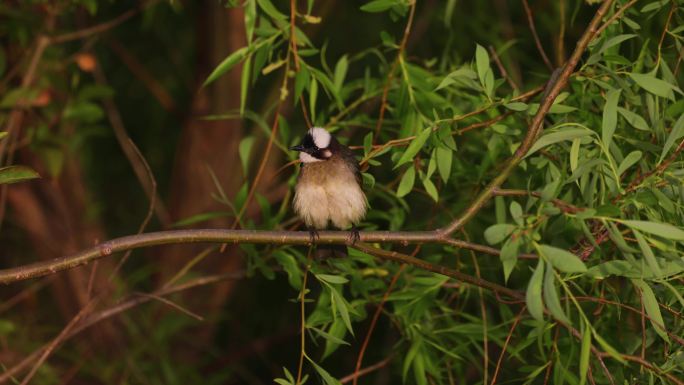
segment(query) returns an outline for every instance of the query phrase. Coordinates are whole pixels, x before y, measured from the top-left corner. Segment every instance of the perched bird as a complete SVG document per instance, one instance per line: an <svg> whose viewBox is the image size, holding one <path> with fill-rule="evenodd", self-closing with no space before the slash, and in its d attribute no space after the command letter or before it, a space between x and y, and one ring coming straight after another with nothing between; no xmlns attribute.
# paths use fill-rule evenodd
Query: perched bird
<svg viewBox="0 0 684 385"><path fill-rule="evenodd" d="M294 210L303 221L310 231L313 242L317 236L317 230L327 229L329 224L338 229L343 230L351 228L350 241L355 242L360 238L356 225L364 218L368 206L366 198L360 184L361 180L359 165L349 148L341 144L324 128L314 127L307 132L300 145L295 146L290 149L299 151L299 158L302 162L299 176L295 189Z"/></svg>

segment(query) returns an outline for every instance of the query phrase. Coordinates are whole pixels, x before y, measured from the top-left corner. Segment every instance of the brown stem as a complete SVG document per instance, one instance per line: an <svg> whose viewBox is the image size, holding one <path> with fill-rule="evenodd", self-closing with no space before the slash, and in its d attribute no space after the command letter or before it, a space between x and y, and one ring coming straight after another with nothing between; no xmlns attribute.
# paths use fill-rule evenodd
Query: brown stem
<svg viewBox="0 0 684 385"><path fill-rule="evenodd" d="M415 12L416 0L411 1L408 19L396 58L390 70L383 90L379 114L375 131L375 138L379 135L383 123L385 111L387 106L387 100L389 89L394 78L394 73L400 62L404 53L412 25Z"/></svg>
<svg viewBox="0 0 684 385"><path fill-rule="evenodd" d="M536 47L548 69L551 71L554 69L542 45L538 35L536 29L532 12L530 8L527 0L523 0L523 4L527 18L529 26L535 42Z"/></svg>
<svg viewBox="0 0 684 385"><path fill-rule="evenodd" d="M391 362L393 356L391 355L386 358L374 364L364 368L349 375L343 377L339 380L341 384L345 384L357 379L367 374L384 367Z"/></svg>

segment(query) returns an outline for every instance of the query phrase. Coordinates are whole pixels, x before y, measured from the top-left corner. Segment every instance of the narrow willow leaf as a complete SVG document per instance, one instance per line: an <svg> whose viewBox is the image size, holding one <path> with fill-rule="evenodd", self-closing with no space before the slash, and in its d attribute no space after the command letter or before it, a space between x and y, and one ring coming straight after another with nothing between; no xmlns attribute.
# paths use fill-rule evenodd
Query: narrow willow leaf
<svg viewBox="0 0 684 385"><path fill-rule="evenodd" d="M618 167L617 174L621 175L642 158L642 152L637 150L638 151L633 151L628 154L623 160Z"/></svg>
<svg viewBox="0 0 684 385"><path fill-rule="evenodd" d="M662 277L663 273L650 246L646 240L640 232L636 230L632 229L639 246L642 251L645 260L654 275L658 277Z"/></svg>
<svg viewBox="0 0 684 385"><path fill-rule="evenodd" d="M681 229L670 224L664 223L636 220L620 220L620 222L634 229L635 229L669 239L684 241L684 230Z"/></svg>
<svg viewBox="0 0 684 385"><path fill-rule="evenodd" d="M242 70L241 78L240 107L240 116L244 115L245 108L246 102L247 92L250 80L251 56L249 56L245 61Z"/></svg>
<svg viewBox="0 0 684 385"><path fill-rule="evenodd" d="M285 21L287 18L287 16L279 11L271 2L270 0L257 0L259 6L266 14L274 19L281 21Z"/></svg>
<svg viewBox="0 0 684 385"><path fill-rule="evenodd" d="M422 179L422 182L425 189L429 196L436 202L438 202L439 198L439 194L436 187L430 179L426 177Z"/></svg>
<svg viewBox="0 0 684 385"><path fill-rule="evenodd" d="M599 344L604 350L607 353L614 359L623 364L627 363L626 362L622 355L606 341L592 328L592 336Z"/></svg>
<svg viewBox="0 0 684 385"><path fill-rule="evenodd" d="M607 92L606 101L603 111L602 130L602 141L606 148L610 148L610 146L617 123L617 106L622 89L615 89Z"/></svg>
<svg viewBox="0 0 684 385"><path fill-rule="evenodd" d="M373 139L373 134L374 133L370 132L364 137L363 145L364 149L364 156L368 155L372 149Z"/></svg>
<svg viewBox="0 0 684 385"><path fill-rule="evenodd" d="M661 154L660 159L662 161L668 153L674 144L676 140L684 136L684 115L683 113L675 123L665 143Z"/></svg>
<svg viewBox="0 0 684 385"><path fill-rule="evenodd" d="M5 184L10 184L32 179L40 178L39 174L31 168L24 166L9 166L0 168L0 185Z"/></svg>
<svg viewBox="0 0 684 385"><path fill-rule="evenodd" d="M501 250L500 255L500 259L503 265L505 282L507 282L510 275L517 263L518 256L519 252L520 241L520 237L515 236L509 238L504 244Z"/></svg>
<svg viewBox="0 0 684 385"><path fill-rule="evenodd" d="M681 91L677 87L663 80L657 78L652 75L646 74L630 73L629 76L635 83L645 90L657 96L674 100L673 89L681 93Z"/></svg>
<svg viewBox="0 0 684 385"><path fill-rule="evenodd" d="M415 168L413 167L409 167L402 177L398 187L396 195L401 198L409 193L412 189L414 185L415 181Z"/></svg>
<svg viewBox="0 0 684 385"><path fill-rule="evenodd" d="M543 312L544 308L542 300L542 283L544 275L544 260L539 259L537 266L528 284L526 295L526 304L531 316L537 320L543 323Z"/></svg>
<svg viewBox="0 0 684 385"><path fill-rule="evenodd" d="M555 275L551 263L547 262L543 285L543 294L544 300L551 314L558 320L566 324L570 324L569 320L566 316L561 306L555 284Z"/></svg>
<svg viewBox="0 0 684 385"><path fill-rule="evenodd" d="M581 140L580 138L575 138L574 140L573 138L570 154L570 164L571 172L573 172L577 169L579 160L579 154L580 150Z"/></svg>
<svg viewBox="0 0 684 385"><path fill-rule="evenodd" d="M333 83L337 91L340 92L346 76L348 68L348 60L347 55L343 55L338 61L335 67L333 81Z"/></svg>
<svg viewBox="0 0 684 385"><path fill-rule="evenodd" d="M639 288L641 292L641 298L646 312L654 329L662 339L669 343L670 342L669 337L666 332L665 325L656 296L650 286L646 282L641 279L632 279L633 284Z"/></svg>
<svg viewBox="0 0 684 385"><path fill-rule="evenodd" d="M580 385L585 385L587 377L589 367L589 363L591 350L591 327L587 321L582 335L580 355L579 370Z"/></svg>
<svg viewBox="0 0 684 385"><path fill-rule="evenodd" d="M255 140L255 136L248 136L240 141L239 148L239 155L241 160L243 171L243 175L248 175L250 155Z"/></svg>
<svg viewBox="0 0 684 385"><path fill-rule="evenodd" d="M246 35L248 43L252 42L255 27L256 17L256 0L246 0L244 6L245 10L244 11L244 15Z"/></svg>
<svg viewBox="0 0 684 385"><path fill-rule="evenodd" d="M453 151L445 146L440 145L436 149L438 171L444 183L446 183L450 177L452 165L453 155Z"/></svg>
<svg viewBox="0 0 684 385"><path fill-rule="evenodd" d="M619 112L625 119L630 125L637 129L645 131L650 131L650 127L644 119L644 118L637 114L631 111L621 107L617 107Z"/></svg>
<svg viewBox="0 0 684 385"><path fill-rule="evenodd" d="M316 122L316 103L318 91L318 84L315 78L311 76L311 80L309 88L309 108L312 122Z"/></svg>
<svg viewBox="0 0 684 385"><path fill-rule="evenodd" d="M510 103L504 104L504 107L513 111L517 111L522 112L520 111L525 111L529 108L528 104L520 102L512 102Z"/></svg>
<svg viewBox="0 0 684 385"><path fill-rule="evenodd" d="M487 228L484 233L485 238L489 244L497 244L501 242L513 232L517 227L511 224L496 224Z"/></svg>
<svg viewBox="0 0 684 385"><path fill-rule="evenodd" d="M432 131L431 127L427 127L419 134L413 139L405 151L399 159L394 167L394 169L403 164L412 161L415 156L420 150L423 146L429 137Z"/></svg>
<svg viewBox="0 0 684 385"><path fill-rule="evenodd" d="M367 12L374 13L386 11L399 3L399 0L374 0L367 3L360 7L361 11Z"/></svg>
<svg viewBox="0 0 684 385"><path fill-rule="evenodd" d="M523 211L521 205L516 201L512 201L510 205L510 212L513 219L518 225L522 226L523 224Z"/></svg>
<svg viewBox="0 0 684 385"><path fill-rule="evenodd" d="M321 377L326 385L341 385L341 383L320 366L317 364L307 356L305 355L316 371Z"/></svg>
<svg viewBox="0 0 684 385"><path fill-rule="evenodd" d="M586 272L587 268L581 259L577 256L565 250L548 245L538 245L542 253L555 268L561 271L571 273L577 273Z"/></svg>
<svg viewBox="0 0 684 385"><path fill-rule="evenodd" d="M478 44L476 46L475 59L476 57L476 66L479 80L483 87L487 86L486 85L486 80L487 72L491 71L489 66L490 60L489 55L486 49Z"/></svg>
<svg viewBox="0 0 684 385"><path fill-rule="evenodd" d="M327 282L333 284L343 284L348 282L350 281L346 278L338 275L320 274L316 274L316 278L322 281Z"/></svg>
<svg viewBox="0 0 684 385"><path fill-rule="evenodd" d="M229 55L217 66L207 78L203 84L203 88L217 79L245 58L248 52L248 47L242 47Z"/></svg>
<svg viewBox="0 0 684 385"><path fill-rule="evenodd" d="M568 129L550 133L543 136L538 140L534 144L524 157L527 157L544 147L563 141L588 136L592 134L592 132L588 130L584 129Z"/></svg>
<svg viewBox="0 0 684 385"><path fill-rule="evenodd" d="M342 296L338 293L336 289L332 287L328 287L330 288L332 300L344 323L350 334L354 335L349 314L348 305Z"/></svg>

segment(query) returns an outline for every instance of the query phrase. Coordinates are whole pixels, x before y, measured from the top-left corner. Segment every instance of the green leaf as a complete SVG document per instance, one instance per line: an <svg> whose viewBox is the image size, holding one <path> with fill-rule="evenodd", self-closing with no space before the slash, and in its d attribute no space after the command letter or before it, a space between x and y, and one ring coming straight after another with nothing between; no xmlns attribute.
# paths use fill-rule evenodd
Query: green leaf
<svg viewBox="0 0 684 385"><path fill-rule="evenodd" d="M584 129L567 129L559 131L550 133L543 136L536 141L525 156L527 157L544 147L563 141L570 140L583 137L592 135L591 131Z"/></svg>
<svg viewBox="0 0 684 385"><path fill-rule="evenodd" d="M621 175L640 160L642 156L642 152L637 150L638 151L633 151L628 154L623 160L618 167L617 174Z"/></svg>
<svg viewBox="0 0 684 385"><path fill-rule="evenodd" d="M415 167L411 166L406 171L402 177L398 187L396 195L401 198L409 193L412 189L414 185L415 179Z"/></svg>
<svg viewBox="0 0 684 385"><path fill-rule="evenodd" d="M579 138L575 138L572 142L570 153L570 164L571 172L573 172L577 169L579 160L579 155L581 143L581 139Z"/></svg>
<svg viewBox="0 0 684 385"><path fill-rule="evenodd" d="M431 180L426 177L422 179L422 182L425 189L429 196L436 202L438 202L439 198L439 194L436 188L436 187Z"/></svg>
<svg viewBox="0 0 684 385"><path fill-rule="evenodd" d="M580 385L585 385L587 377L589 367L589 363L591 350L591 326L587 321L582 336L580 355L579 370Z"/></svg>
<svg viewBox="0 0 684 385"><path fill-rule="evenodd" d="M259 6L266 14L274 19L281 21L285 21L287 18L287 16L279 11L271 2L270 0L257 0Z"/></svg>
<svg viewBox="0 0 684 385"><path fill-rule="evenodd" d="M484 233L485 238L489 244L497 244L501 242L505 239L518 227L511 224L496 224L487 228Z"/></svg>
<svg viewBox="0 0 684 385"><path fill-rule="evenodd" d="M8 132L6 131L0 131L0 140L1 140L8 136Z"/></svg>
<svg viewBox="0 0 684 385"><path fill-rule="evenodd" d="M524 224L523 211L521 205L516 201L512 201L510 205L510 212L512 217L517 224L521 226Z"/></svg>
<svg viewBox="0 0 684 385"><path fill-rule="evenodd" d="M525 111L529 108L528 104L520 102L513 102L505 104L504 103L504 107L513 111Z"/></svg>
<svg viewBox="0 0 684 385"><path fill-rule="evenodd" d="M664 223L636 220L620 220L618 221L634 229L659 236L664 238L676 240L680 241L684 241L684 230L681 229L670 224Z"/></svg>
<svg viewBox="0 0 684 385"><path fill-rule="evenodd" d="M445 146L439 146L436 148L436 152L438 171L444 183L446 183L450 177L452 165L453 155L453 151Z"/></svg>
<svg viewBox="0 0 684 385"><path fill-rule="evenodd" d="M617 123L617 106L621 93L621 89L613 89L607 93L606 100L603 111L602 130L602 141L606 148L610 148L610 146Z"/></svg>
<svg viewBox="0 0 684 385"><path fill-rule="evenodd" d="M675 123L668 137L664 146L660 157L660 161L662 161L674 144L676 140L684 136L684 114L682 114Z"/></svg>
<svg viewBox="0 0 684 385"><path fill-rule="evenodd" d="M656 296L650 286L646 282L641 279L632 279L632 283L640 289L641 293L641 298L643 302L644 308L656 333L668 343L670 343L669 337L666 332L665 325Z"/></svg>
<svg viewBox="0 0 684 385"><path fill-rule="evenodd" d="M635 83L645 90L655 95L673 100L674 100L673 89L681 93L681 91L677 87L663 80L657 78L652 75L646 74L630 73L629 76Z"/></svg>
<svg viewBox="0 0 684 385"><path fill-rule="evenodd" d="M638 244L643 254L645 260L654 275L658 277L662 277L663 273L650 246L646 240L640 232L636 230L632 229Z"/></svg>
<svg viewBox="0 0 684 385"><path fill-rule="evenodd" d="M252 41L255 27L256 19L256 0L246 0L244 6L244 12L245 28L247 40L250 44Z"/></svg>
<svg viewBox="0 0 684 385"><path fill-rule="evenodd" d="M538 246L544 256L558 270L569 273L582 273L588 271L582 260L577 256L565 250L548 245L543 244Z"/></svg>
<svg viewBox="0 0 684 385"><path fill-rule="evenodd" d="M347 55L343 55L338 61L335 67L334 75L333 79L333 83L337 92L341 91L348 68L348 62Z"/></svg>
<svg viewBox="0 0 684 385"><path fill-rule="evenodd" d="M316 274L317 279L318 279L325 282L333 284L343 284L348 282L350 281L346 278L338 275L320 274Z"/></svg>
<svg viewBox="0 0 684 385"><path fill-rule="evenodd" d="M219 218L224 218L234 214L229 211L212 211L210 212L205 212L193 215L187 218L175 222L170 226L175 227L182 227L214 219Z"/></svg>
<svg viewBox="0 0 684 385"><path fill-rule="evenodd" d="M502 248L500 254L500 259L503 265L505 282L507 282L512 270L516 267L519 251L520 241L520 237L511 237L507 239Z"/></svg>
<svg viewBox="0 0 684 385"><path fill-rule="evenodd" d="M486 49L478 44L476 46L475 59L476 57L476 66L479 80L482 85L485 86L487 73L489 71L491 71L489 66L490 60L489 55Z"/></svg>
<svg viewBox="0 0 684 385"><path fill-rule="evenodd" d="M547 263L543 286L543 294L544 300L551 314L558 320L569 325L570 322L562 309L555 285L555 274L549 261Z"/></svg>
<svg viewBox="0 0 684 385"><path fill-rule="evenodd" d="M277 250L274 254L274 256L278 263L280 264L287 275L289 284L296 290L301 290L302 278L302 274L300 269L295 258L291 255L281 250Z"/></svg>
<svg viewBox="0 0 684 385"><path fill-rule="evenodd" d="M644 118L637 114L631 111L621 107L618 107L618 111L629 124L635 128L644 131L650 131L650 127L644 119Z"/></svg>
<svg viewBox="0 0 684 385"><path fill-rule="evenodd" d="M250 78L251 62L251 56L246 59L242 69L241 80L240 105L240 116L244 115L248 87L249 87Z"/></svg>
<svg viewBox="0 0 684 385"><path fill-rule="evenodd" d="M539 259L537 266L528 284L526 295L526 304L531 316L540 322L544 322L543 312L544 308L542 300L542 282L544 275L544 260Z"/></svg>
<svg viewBox="0 0 684 385"><path fill-rule="evenodd" d="M243 174L246 176L248 175L250 155L255 140L255 136L248 136L240 141L239 148L239 154L241 161L243 170Z"/></svg>
<svg viewBox="0 0 684 385"><path fill-rule="evenodd" d="M0 168L0 185L5 184L10 184L32 179L40 178L40 176L37 172L30 168L25 166L20 166L16 165L14 166L9 166Z"/></svg>
<svg viewBox="0 0 684 385"><path fill-rule="evenodd" d="M327 371L317 364L311 359L306 355L305 355L316 371L321 377L326 385L341 385L341 383L336 379L330 375Z"/></svg>
<svg viewBox="0 0 684 385"><path fill-rule="evenodd" d="M316 122L316 103L318 91L318 84L315 78L311 77L310 81L311 81L309 89L309 108L312 122Z"/></svg>
<svg viewBox="0 0 684 385"><path fill-rule="evenodd" d="M400 3L400 0L374 0L367 3L360 7L361 10L365 12L376 13L385 11Z"/></svg>
<svg viewBox="0 0 684 385"><path fill-rule="evenodd" d="M220 77L245 58L248 52L248 47L242 47L229 55L217 66L207 78L203 84L203 88Z"/></svg>
<svg viewBox="0 0 684 385"><path fill-rule="evenodd" d="M432 131L432 127L427 127L414 138L409 145L397 162L394 167L394 169L405 163L412 161L415 156L420 150L423 146L429 137Z"/></svg>
<svg viewBox="0 0 684 385"><path fill-rule="evenodd" d="M344 299L337 291L334 287L329 287L330 289L332 300L335 307L336 308L345 324L346 327L350 333L350 334L354 335L349 314L348 304Z"/></svg>

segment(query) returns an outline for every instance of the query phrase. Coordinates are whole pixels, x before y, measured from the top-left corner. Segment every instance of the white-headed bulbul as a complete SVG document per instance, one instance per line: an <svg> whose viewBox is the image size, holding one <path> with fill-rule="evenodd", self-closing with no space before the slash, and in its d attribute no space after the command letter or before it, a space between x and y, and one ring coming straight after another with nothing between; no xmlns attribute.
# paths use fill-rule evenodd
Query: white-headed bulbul
<svg viewBox="0 0 684 385"><path fill-rule="evenodd" d="M299 158L302 163L300 172L295 189L295 195L293 204L295 212L303 221L311 233L313 243L317 234L316 230L322 230L328 228L329 224L338 229L343 230L351 228L350 238L353 243L359 239L359 234L356 226L364 217L368 207L366 198L361 187L361 176L358 162L349 148L341 144L324 128L314 127L306 133L301 144L290 148L299 152Z"/></svg>

